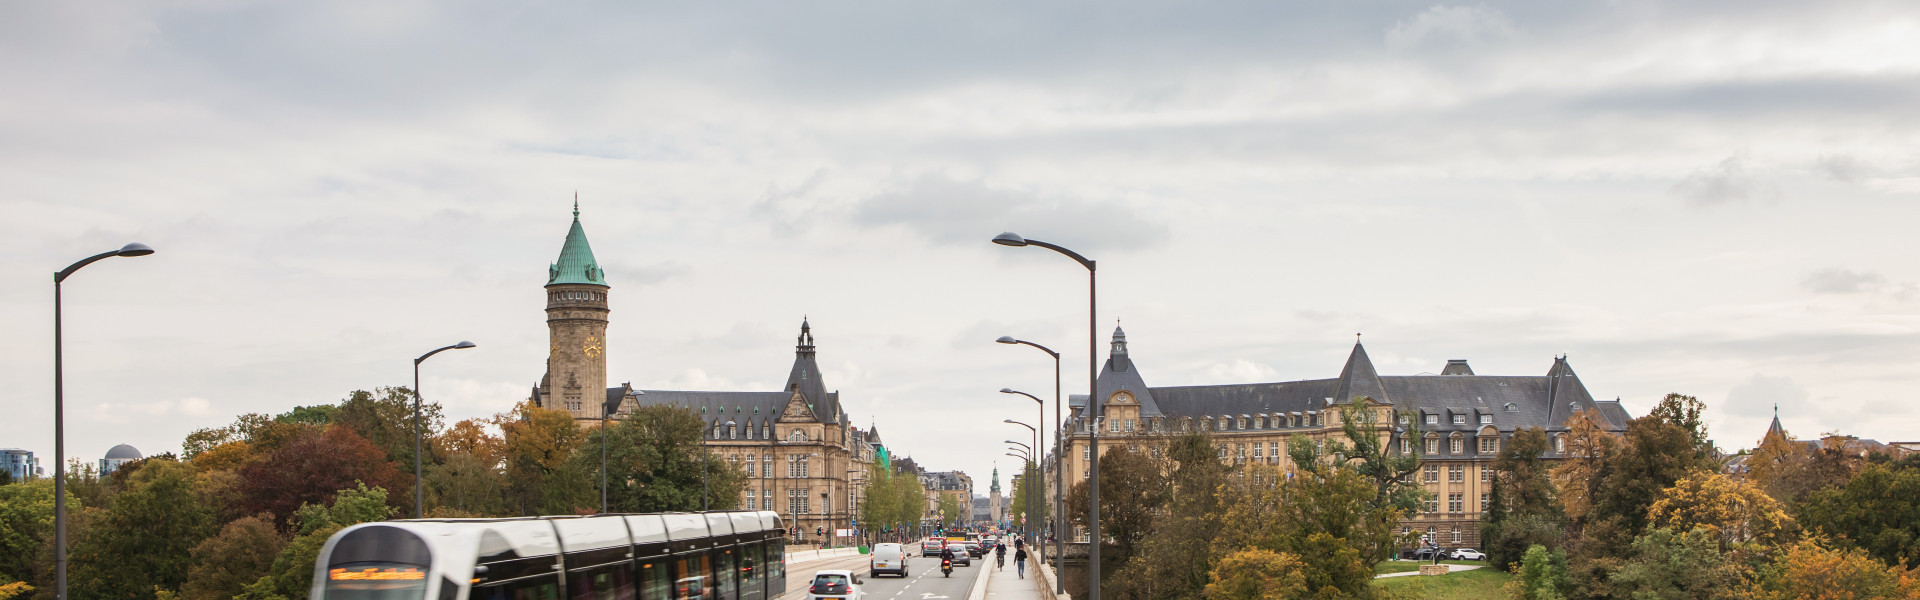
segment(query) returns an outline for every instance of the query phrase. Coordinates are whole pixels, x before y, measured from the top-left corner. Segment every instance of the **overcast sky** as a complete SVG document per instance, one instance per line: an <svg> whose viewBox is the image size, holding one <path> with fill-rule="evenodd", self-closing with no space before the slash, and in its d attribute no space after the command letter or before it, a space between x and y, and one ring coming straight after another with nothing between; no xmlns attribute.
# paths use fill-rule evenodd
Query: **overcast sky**
<svg viewBox="0 0 1920 600"><path fill-rule="evenodd" d="M577 190L585 229L613 285L608 378L654 389L779 390L803 314L811 319L826 379L856 420L929 468L986 475L1035 407L1000 387L1050 393L1045 355L991 342L1009 334L1062 350L1068 393L1085 391L1085 272L1057 254L988 244L1002 230L1064 244L1100 261L1100 344L1120 318L1146 382L1158 386L1333 378L1360 331L1383 375L1438 372L1447 359L1467 358L1479 374L1542 375L1563 352L1597 398L1620 398L1637 416L1670 391L1706 400L1714 439L1729 450L1753 445L1777 402L1787 429L1804 438L1834 430L1888 441L1920 439L1920 292L1913 228L1920 219L1920 6L1909 2L1056 2L762 2L758 3L200 2L0 2L0 442L52 457L51 272L90 254L142 240L158 254L94 264L65 285L69 456L91 461L123 441L145 452L176 451L184 434L249 413L338 401L351 390L410 383L413 356L467 338L480 346L429 360L421 387L455 419L493 414L527 397L547 352L542 286L562 243Z"/></svg>

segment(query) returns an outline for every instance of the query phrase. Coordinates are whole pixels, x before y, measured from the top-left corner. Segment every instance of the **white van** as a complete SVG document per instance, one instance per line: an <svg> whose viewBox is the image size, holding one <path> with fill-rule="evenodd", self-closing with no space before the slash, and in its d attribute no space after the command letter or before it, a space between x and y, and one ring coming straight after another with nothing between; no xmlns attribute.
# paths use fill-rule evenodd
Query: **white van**
<svg viewBox="0 0 1920 600"><path fill-rule="evenodd" d="M880 543L873 546L870 556L870 577L876 578L882 573L892 573L904 577L908 577L908 554L904 549L903 545L898 543Z"/></svg>

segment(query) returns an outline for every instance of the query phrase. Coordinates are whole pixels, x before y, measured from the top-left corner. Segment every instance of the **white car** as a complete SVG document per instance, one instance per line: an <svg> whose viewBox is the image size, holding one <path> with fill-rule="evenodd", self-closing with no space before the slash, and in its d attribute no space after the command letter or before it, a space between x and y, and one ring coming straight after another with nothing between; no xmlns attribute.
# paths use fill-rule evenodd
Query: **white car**
<svg viewBox="0 0 1920 600"><path fill-rule="evenodd" d="M860 588L864 582L855 576L852 570L822 570L817 571L808 589L807 600L861 600L865 597Z"/></svg>
<svg viewBox="0 0 1920 600"><path fill-rule="evenodd" d="M881 573L892 573L904 577L908 577L908 556L903 545L898 543L880 543L873 546L870 556L870 563L869 576L877 578Z"/></svg>
<svg viewBox="0 0 1920 600"><path fill-rule="evenodd" d="M1486 555L1474 549L1469 548L1455 549L1451 553L1451 557L1455 560L1472 560L1477 561L1486 559Z"/></svg>

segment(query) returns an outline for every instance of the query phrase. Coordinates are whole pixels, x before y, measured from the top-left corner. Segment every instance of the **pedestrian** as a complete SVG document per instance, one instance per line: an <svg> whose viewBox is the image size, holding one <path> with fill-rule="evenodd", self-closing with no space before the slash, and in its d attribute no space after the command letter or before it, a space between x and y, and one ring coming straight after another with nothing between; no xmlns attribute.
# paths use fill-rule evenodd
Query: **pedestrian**
<svg viewBox="0 0 1920 600"><path fill-rule="evenodd" d="M1017 545L1020 546L1016 551L1015 556L1016 568L1020 579L1024 579L1025 566L1028 554L1023 545Z"/></svg>

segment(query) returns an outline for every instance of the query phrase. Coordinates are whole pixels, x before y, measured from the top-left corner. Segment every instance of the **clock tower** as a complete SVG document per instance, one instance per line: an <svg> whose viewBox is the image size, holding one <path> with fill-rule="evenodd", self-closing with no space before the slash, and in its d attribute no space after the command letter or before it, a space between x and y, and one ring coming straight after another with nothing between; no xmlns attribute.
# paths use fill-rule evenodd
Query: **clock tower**
<svg viewBox="0 0 1920 600"><path fill-rule="evenodd" d="M539 385L536 401L542 407L565 410L578 420L598 420L603 410L607 392L606 359L608 316L608 286L604 273L595 260L580 222L578 204L576 199L573 221L557 261L550 267L546 290L546 310L550 336L550 351L546 373Z"/></svg>

